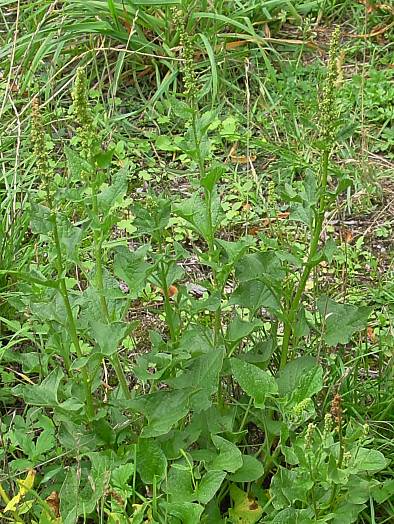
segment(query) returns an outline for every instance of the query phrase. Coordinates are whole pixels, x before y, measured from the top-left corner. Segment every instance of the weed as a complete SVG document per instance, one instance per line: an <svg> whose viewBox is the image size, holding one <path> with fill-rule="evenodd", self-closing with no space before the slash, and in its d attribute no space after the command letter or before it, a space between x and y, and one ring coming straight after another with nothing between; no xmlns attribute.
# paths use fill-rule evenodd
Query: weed
<svg viewBox="0 0 394 524"><path fill-rule="evenodd" d="M112 2L64 2L60 15L53 4L26 6L17 13L24 28L38 23L33 39L22 36L12 43L19 69L36 52L38 59L21 79L23 88L39 90L45 101L31 100L30 138L21 125L20 100L13 100L9 82L4 107L7 129L13 129L12 107L20 131L15 140L23 154L23 182L10 184L11 159L3 159L5 203L2 207L0 289L2 299L0 373L3 382L0 426L2 471L0 475L1 514L4 521L69 524L83 520L100 523L326 522L341 523L387 521L393 516L390 437L392 433L390 387L392 380L392 294L389 288L360 293L357 277L368 269L371 283L378 279L378 259L363 243L363 234L351 245L350 233L340 245L331 222L353 190L352 169L343 167L344 134L338 109L348 110L342 87L339 29L334 30L321 90L311 86L309 73L321 75L322 67L301 65L306 42L296 51L295 66L269 60L266 51L274 30L280 46L286 21L295 21L306 40L312 35L317 4L273 2L269 6L215 3L198 6L142 3L138 7ZM39 60L54 51L53 30L62 15L60 48L76 54L69 69L60 69L65 88L73 77L71 96L61 98L54 112L46 89L48 76ZM75 42L75 35L104 34L106 39ZM258 55L264 63L266 77L252 73ZM149 102L155 107L139 120L133 119ZM122 90L132 63L133 87ZM123 111L129 94L141 104ZM387 219L375 228L378 236L385 236ZM222 102L229 85L236 94ZM41 71L43 77L33 82L31 74ZM127 45L119 50L110 38Z"/></svg>

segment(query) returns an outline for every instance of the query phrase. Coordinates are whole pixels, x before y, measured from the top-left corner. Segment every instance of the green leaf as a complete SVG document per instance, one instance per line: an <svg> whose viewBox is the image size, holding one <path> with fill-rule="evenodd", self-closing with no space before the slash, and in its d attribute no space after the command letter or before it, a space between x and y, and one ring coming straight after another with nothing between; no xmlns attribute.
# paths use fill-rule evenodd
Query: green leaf
<svg viewBox="0 0 394 524"><path fill-rule="evenodd" d="M143 245L135 251L131 251L123 246L117 248L114 261L114 272L117 277L125 281L129 289L130 296L134 299L138 297L145 286L147 281L147 277L152 267L146 260L147 253L149 249L149 245Z"/></svg>
<svg viewBox="0 0 394 524"><path fill-rule="evenodd" d="M347 502L354 504L362 504L369 501L373 487L380 484L377 480L368 480L357 475L352 475L349 479L346 487L348 492L347 497Z"/></svg>
<svg viewBox="0 0 394 524"><path fill-rule="evenodd" d="M242 360L231 357L230 361L233 374L242 389L250 396L254 399L254 403L257 408L263 408L265 405L265 397L276 395L278 391L278 387L274 379L271 374L259 368Z"/></svg>
<svg viewBox="0 0 394 524"><path fill-rule="evenodd" d="M229 325L227 330L226 337L229 342L236 343L244 339L249 336L255 331L263 327L264 323L257 319L250 321L245 321L240 319L238 314L232 321Z"/></svg>
<svg viewBox="0 0 394 524"><path fill-rule="evenodd" d="M61 244L63 256L67 256L67 259L77 264L78 260L77 247L81 240L83 233L82 228L73 225L67 220L63 218L61 221L58 221L58 225L59 239Z"/></svg>
<svg viewBox="0 0 394 524"><path fill-rule="evenodd" d="M119 466L119 467L112 469L111 474L111 485L116 487L120 489L126 489L129 487L128 484L129 481L133 475L134 471L134 464L128 463Z"/></svg>
<svg viewBox="0 0 394 524"><path fill-rule="evenodd" d="M301 378L309 371L316 367L316 358L309 356L302 356L287 363L286 365L279 373L276 380L279 389L279 393L282 397L294 391L298 385Z"/></svg>
<svg viewBox="0 0 394 524"><path fill-rule="evenodd" d="M110 210L113 205L123 197L124 197L127 191L128 185L128 180L129 166L125 165L113 176L112 183L108 187L104 189L99 193L97 197L99 210L103 213Z"/></svg>
<svg viewBox="0 0 394 524"><path fill-rule="evenodd" d="M208 409L211 405L211 397L217 390L220 372L223 364L224 348L211 348L211 350L193 359L189 359L188 368L185 372L174 379L166 380L168 384L178 389L183 389L188 388L189 394L194 393L191 399L191 409L197 413L203 410Z"/></svg>
<svg viewBox="0 0 394 524"><path fill-rule="evenodd" d="M272 479L270 489L273 504L276 509L280 509L289 507L296 501L300 501L306 503L308 499L308 493L315 483L311 480L302 476L302 473L298 474L296 470L289 470L280 466Z"/></svg>
<svg viewBox="0 0 394 524"><path fill-rule="evenodd" d="M269 523L282 524L314 524L316 521L316 519L311 517L311 510L303 510L291 508L287 508L280 511L275 516Z"/></svg>
<svg viewBox="0 0 394 524"><path fill-rule="evenodd" d="M365 306L357 306L337 303L326 296L321 296L317 303L318 308L323 320L322 320L324 335L324 339L327 344L331 346L335 346L339 344L347 344L354 333L366 328L371 309Z"/></svg>
<svg viewBox="0 0 394 524"><path fill-rule="evenodd" d="M299 381L295 389L288 395L290 398L291 404L295 405L300 403L307 399L310 399L314 395L321 391L324 385L323 380L323 369L320 365L313 368L300 377Z"/></svg>
<svg viewBox="0 0 394 524"><path fill-rule="evenodd" d="M331 263L333 258L334 253L336 252L337 248L336 242L331 238L329 238L326 242L322 250L321 255L327 262Z"/></svg>
<svg viewBox="0 0 394 524"><path fill-rule="evenodd" d="M259 521L263 514L263 509L256 500L251 498L250 496L235 485L230 485L230 494L234 503L232 508L229 509L229 516L232 522L242 524L254 524Z"/></svg>
<svg viewBox="0 0 394 524"><path fill-rule="evenodd" d="M217 435L212 435L211 437L215 447L219 450L219 454L212 462L207 465L207 470L224 470L233 473L239 469L242 465L242 456L241 452L236 445Z"/></svg>
<svg viewBox="0 0 394 524"><path fill-rule="evenodd" d="M171 465L166 482L164 486L164 492L168 494L170 501L183 502L191 502L196 498L192 486L192 476L188 465L186 465L186 461L182 461L182 463L175 463Z"/></svg>
<svg viewBox="0 0 394 524"><path fill-rule="evenodd" d="M271 289L264 283L258 280L247 280L249 281L242 282L232 294L229 301L229 305L238 305L249 309L254 312L263 307L270 308L276 310L280 309L280 305L279 301Z"/></svg>
<svg viewBox="0 0 394 524"><path fill-rule="evenodd" d="M93 468L89 473L89 478L86 472L82 472L82 479L79 471L77 475L75 467L68 470L59 494L60 498L60 512L63 524L75 524L78 520L78 516L89 514L94 510L98 500L103 496L107 476L102 468L96 470Z"/></svg>
<svg viewBox="0 0 394 524"><path fill-rule="evenodd" d="M55 443L56 443L55 439L54 430L53 428L47 428L42 431L36 441L35 446L35 450L34 454L36 458L46 453L55 447Z"/></svg>
<svg viewBox="0 0 394 524"><path fill-rule="evenodd" d="M64 146L64 153L65 151L67 165L70 178L74 181L80 181L82 173L89 173L92 171L92 167L90 163L73 150L67 146Z"/></svg>
<svg viewBox="0 0 394 524"><path fill-rule="evenodd" d="M226 170L225 165L219 164L210 168L200 182L202 187L208 191L208 192L212 192L213 189L219 180L224 174Z"/></svg>
<svg viewBox="0 0 394 524"><path fill-rule="evenodd" d="M174 212L188 222L192 228L194 230L205 239L209 238L211 233L210 228L211 224L207 217L207 210L205 202L197 192L190 198L186 199L174 206ZM215 192L214 191L212 201L212 232L215 232L220 222L221 214L220 202Z"/></svg>
<svg viewBox="0 0 394 524"><path fill-rule="evenodd" d="M264 473L264 464L254 457L250 455L242 455L242 466L235 473L230 476L230 480L234 482L253 482L259 479Z"/></svg>
<svg viewBox="0 0 394 524"><path fill-rule="evenodd" d="M115 151L112 147L112 149L100 151L99 153L95 154L93 158L96 165L100 168L104 169L109 167L112 161L113 156Z"/></svg>
<svg viewBox="0 0 394 524"><path fill-rule="evenodd" d="M171 105L171 109L177 117L182 119L184 120L188 120L192 118L193 110L190 106L189 104L174 97L170 98ZM175 2L173 3L177 3L179 2Z"/></svg>
<svg viewBox="0 0 394 524"><path fill-rule="evenodd" d="M30 217L31 225L31 229L34 234L39 234L46 235L53 231L53 224L51 220L51 214L50 210L46 207L42 205L31 202Z"/></svg>
<svg viewBox="0 0 394 524"><path fill-rule="evenodd" d="M58 365L39 385L18 385L11 390L16 397L22 397L27 404L32 405L46 407L52 407L58 405L58 391L61 381L64 376L64 373Z"/></svg>
<svg viewBox="0 0 394 524"><path fill-rule="evenodd" d="M373 488L372 493L374 500L379 504L381 504L394 496L394 479L388 479Z"/></svg>
<svg viewBox="0 0 394 524"><path fill-rule="evenodd" d="M152 484L156 481L160 481L164 479L167 471L167 459L160 447L154 439L140 439L137 446L137 457L136 468L142 480L145 484Z"/></svg>
<svg viewBox="0 0 394 524"><path fill-rule="evenodd" d="M79 481L75 469L71 468L67 473L59 494L60 502L60 512L63 524L75 524L79 515Z"/></svg>
<svg viewBox="0 0 394 524"><path fill-rule="evenodd" d="M171 139L166 135L160 135L156 137L155 145L156 149L160 150L161 151L168 151L170 152L179 151L179 147L177 147Z"/></svg>
<svg viewBox="0 0 394 524"><path fill-rule="evenodd" d="M226 472L222 471L216 471L212 470L207 472L203 477L200 482L196 491L196 497L198 501L202 504L207 504L214 496L220 487L223 481L226 476Z"/></svg>
<svg viewBox="0 0 394 524"><path fill-rule="evenodd" d="M203 506L195 503L187 502L171 502L164 505L169 514L175 517L180 520L183 524L195 524L200 522L200 518L204 510Z"/></svg>
<svg viewBox="0 0 394 524"><path fill-rule="evenodd" d="M128 408L139 412L145 415L148 420L148 425L143 428L141 436L145 438L150 438L162 435L167 434L176 423L181 419L186 416L189 410L189 395L187 391L182 390L178 391L158 391L154 393L140 397L134 400L124 402L124 406Z"/></svg>
<svg viewBox="0 0 394 524"><path fill-rule="evenodd" d="M351 451L352 457L349 466L350 469L356 473L360 471L365 471L373 473L383 470L387 466L388 462L384 456L380 451L374 449L370 449L362 447L356 447Z"/></svg>
<svg viewBox="0 0 394 524"><path fill-rule="evenodd" d="M335 512L333 518L330 522L330 524L351 524L356 523L358 519L358 515L366 508L366 504L353 504L343 501L340 505L335 508Z"/></svg>
<svg viewBox="0 0 394 524"><path fill-rule="evenodd" d="M144 205L137 203L132 207L132 212L135 217L134 224L137 227L140 234L148 234L154 236L157 231L162 231L167 227L171 213L172 202L170 199L154 198L149 209Z"/></svg>
<svg viewBox="0 0 394 524"><path fill-rule="evenodd" d="M258 253L248 254L241 258L236 267L236 278L241 282L258 279L263 276L267 277L271 280L279 281L284 277L284 273L281 262L277 255L272 252L267 252L265 253Z"/></svg>
<svg viewBox="0 0 394 524"><path fill-rule="evenodd" d="M92 338L99 344L100 350L103 355L110 356L117 351L121 342L130 332L133 326L133 325L122 322L118 322L109 324L106 324L100 321L92 320L90 324Z"/></svg>

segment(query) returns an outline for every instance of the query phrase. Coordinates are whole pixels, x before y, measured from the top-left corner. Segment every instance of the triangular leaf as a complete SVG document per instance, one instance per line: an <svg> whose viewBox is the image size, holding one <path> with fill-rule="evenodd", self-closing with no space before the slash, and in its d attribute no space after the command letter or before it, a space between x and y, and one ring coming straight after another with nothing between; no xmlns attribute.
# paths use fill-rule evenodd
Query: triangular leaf
<svg viewBox="0 0 394 524"><path fill-rule="evenodd" d="M278 391L278 387L274 379L270 373L259 368L240 359L232 358L230 361L232 370L235 378L243 390L254 399L254 403L257 408L263 408L265 404L265 397L276 395Z"/></svg>
<svg viewBox="0 0 394 524"><path fill-rule="evenodd" d="M327 344L334 347L338 344L347 344L350 340L353 334L366 328L371 309L365 306L357 306L337 303L326 296L322 296L318 301L317 306L322 317L322 321L324 334L324 339Z"/></svg>
<svg viewBox="0 0 394 524"><path fill-rule="evenodd" d="M233 473L239 469L242 465L242 456L241 452L236 445L217 435L212 435L212 440L215 446L219 451L219 455L210 463L206 466L208 470L224 470Z"/></svg>

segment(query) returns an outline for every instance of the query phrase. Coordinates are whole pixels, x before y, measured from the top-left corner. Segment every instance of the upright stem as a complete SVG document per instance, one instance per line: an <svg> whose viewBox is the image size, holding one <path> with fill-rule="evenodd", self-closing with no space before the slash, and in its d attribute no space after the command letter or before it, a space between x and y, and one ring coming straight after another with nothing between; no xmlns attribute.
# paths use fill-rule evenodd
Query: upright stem
<svg viewBox="0 0 394 524"><path fill-rule="evenodd" d="M60 291L66 310L70 333L71 339L75 348L78 358L83 356L78 337L75 319L72 311L67 288L63 274L64 270L64 266L59 235L57 224L56 215L52 211L51 216L52 227L56 251L56 261ZM81 371L85 390L86 404L86 411L89 419L93 418L95 413L91 388L91 382L88 374L84 366Z"/></svg>
<svg viewBox="0 0 394 524"><path fill-rule="evenodd" d="M101 231L94 227L93 231L94 251L96 263L96 272L95 279L100 298L100 303L103 315L107 322L110 322L110 316L104 290L103 265L102 258L102 236ZM113 367L123 393L126 399L130 399L131 397L126 377L117 352L115 352L110 358ZM96 184L92 183L92 204L94 216L99 220L98 203Z"/></svg>
<svg viewBox="0 0 394 524"><path fill-rule="evenodd" d="M319 262L316 258L320 236L321 235L326 207L326 195L328 172L328 164L330 151L327 147L324 151L322 156L320 186L320 196L317 209L313 233L309 249L308 259L305 265L295 294L290 306L288 313L284 331L280 364L280 370L286 365L288 356L289 347L294 328L294 324L300 303L309 277L312 270Z"/></svg>
<svg viewBox="0 0 394 524"><path fill-rule="evenodd" d="M207 239L209 258L213 260L215 248L214 235L214 229L212 217L212 191L204 187L204 194L206 206L206 216L208 228L208 235ZM197 130L197 119L196 119L198 112L194 98L191 102L192 112L192 127L199 169L200 180L205 176L205 161L201 154L200 143ZM219 305L219 309L215 312L214 329L214 344L217 344L220 338L221 328L221 309ZM217 286L217 280L215 268L212 268L213 274L213 282L216 288Z"/></svg>
<svg viewBox="0 0 394 524"><path fill-rule="evenodd" d="M159 265L160 269L161 284L163 292L164 300L164 306L166 321L170 332L170 336L173 343L175 343L177 338L177 332L176 327L174 321L174 312L170 300L169 292L167 284L167 277L164 263L161 261Z"/></svg>

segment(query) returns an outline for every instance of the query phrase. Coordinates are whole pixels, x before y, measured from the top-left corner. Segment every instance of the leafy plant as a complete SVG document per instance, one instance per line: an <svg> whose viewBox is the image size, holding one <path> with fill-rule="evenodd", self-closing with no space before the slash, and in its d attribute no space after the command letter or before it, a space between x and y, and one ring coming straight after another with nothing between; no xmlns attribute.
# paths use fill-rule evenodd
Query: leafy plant
<svg viewBox="0 0 394 524"><path fill-rule="evenodd" d="M68 112L69 134L52 126L61 139L54 144L50 136L52 117L35 99L32 104L31 141L35 171L26 213L36 248L16 269L3 265L0 277L14 280L13 294L2 296L16 313L16 319L6 319L1 374L8 386L0 398L6 408L1 420L3 474L0 479L3 518L42 524L52 522L70 524L82 519L114 523L160 523L355 522L368 505L386 503L392 494L392 483L385 476L390 463L363 426L345 418L348 392L338 395L346 378L340 358L356 344L354 335L365 333L372 309L368 306L348 304L319 289L319 267L331 264L336 254L336 241L322 237L326 217L351 182L333 163L338 127L336 108L339 32L334 31L317 128L311 122L308 130L315 133L308 158L298 160L295 179L284 180L279 192L272 181L254 218L268 220L268 227L250 235L227 234L233 219L226 211L228 181L233 172L217 148L237 140L248 149L251 139L250 129L240 132L242 117L222 116L214 96L208 110L203 102L210 88L218 97L213 40L200 33L212 70L209 89L196 57L196 35L190 29L195 20L208 30L233 27L256 39L256 29L246 15L261 11L261 6L238 6L234 18L207 10L190 14L185 6L175 13L164 6L123 6L115 2L66 2L64 14L68 18L70 5L99 18L87 28L124 39L125 21L136 24L135 52L160 46L173 59L173 44L180 43L180 67L164 60L154 64L159 82L165 68L182 75L182 87L161 103L161 123L176 134L145 130L129 144L113 138L100 103L93 112L89 98L89 81L83 67L77 68ZM289 5L279 2L269 6L278 24L315 6ZM164 170L181 172L185 187L176 192L167 187ZM253 187L248 172L236 189L248 198ZM118 61L112 93L116 92L123 65ZM287 225L276 224L282 203ZM160 43L150 41L148 31L162 35ZM256 205L264 193L259 186L253 198ZM31 48L24 37L18 54ZM323 428L319 422L333 397ZM174 240L174 227L182 234Z"/></svg>

